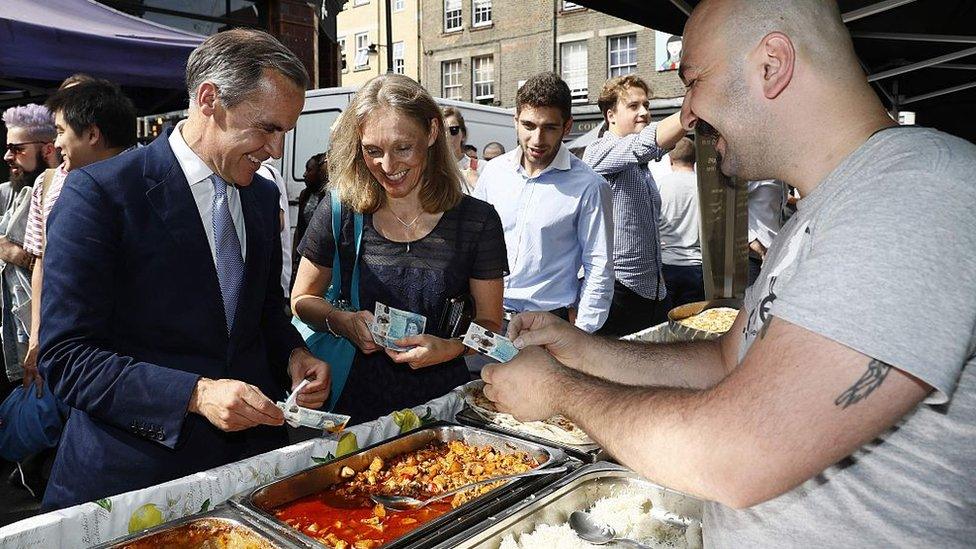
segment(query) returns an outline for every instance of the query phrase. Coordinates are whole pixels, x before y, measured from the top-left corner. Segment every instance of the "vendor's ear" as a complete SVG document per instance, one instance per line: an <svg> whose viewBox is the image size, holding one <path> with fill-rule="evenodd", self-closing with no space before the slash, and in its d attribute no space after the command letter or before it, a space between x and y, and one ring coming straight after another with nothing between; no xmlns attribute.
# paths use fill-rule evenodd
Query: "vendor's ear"
<svg viewBox="0 0 976 549"><path fill-rule="evenodd" d="M429 134L428 139L428 147L432 146L436 141L438 134L440 131L440 121L436 118L431 119Z"/></svg>
<svg viewBox="0 0 976 549"><path fill-rule="evenodd" d="M762 68L762 87L766 99L776 99L791 82L795 67L796 55L793 43L788 36L779 32L772 32L763 39L760 45L760 64Z"/></svg>

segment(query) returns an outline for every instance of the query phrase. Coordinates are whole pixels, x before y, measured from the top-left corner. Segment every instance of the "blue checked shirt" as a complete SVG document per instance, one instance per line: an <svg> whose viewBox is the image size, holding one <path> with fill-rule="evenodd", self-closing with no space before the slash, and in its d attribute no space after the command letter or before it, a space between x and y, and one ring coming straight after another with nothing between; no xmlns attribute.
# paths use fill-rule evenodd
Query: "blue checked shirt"
<svg viewBox="0 0 976 549"><path fill-rule="evenodd" d="M656 140L657 123L652 123L639 133L620 137L609 131L586 148L582 159L596 172L606 178L613 191L614 248L613 256L616 279L628 288L647 299L662 300L668 295L661 274L661 260L659 226L661 203L660 194L647 166L648 161L658 160L668 152L658 146Z"/></svg>

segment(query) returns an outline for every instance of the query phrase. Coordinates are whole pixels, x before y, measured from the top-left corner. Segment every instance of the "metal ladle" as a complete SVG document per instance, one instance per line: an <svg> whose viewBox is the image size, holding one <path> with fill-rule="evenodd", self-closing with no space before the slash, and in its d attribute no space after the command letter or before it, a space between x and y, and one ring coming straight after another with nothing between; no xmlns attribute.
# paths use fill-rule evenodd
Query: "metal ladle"
<svg viewBox="0 0 976 549"><path fill-rule="evenodd" d="M379 494L370 496L373 501L395 511L412 510L420 509L432 503L477 486L502 481L534 476L545 475L567 471L567 466L539 469L522 473L495 477L467 484L455 489L445 492L424 500L420 500L409 496L391 495L383 495Z"/></svg>

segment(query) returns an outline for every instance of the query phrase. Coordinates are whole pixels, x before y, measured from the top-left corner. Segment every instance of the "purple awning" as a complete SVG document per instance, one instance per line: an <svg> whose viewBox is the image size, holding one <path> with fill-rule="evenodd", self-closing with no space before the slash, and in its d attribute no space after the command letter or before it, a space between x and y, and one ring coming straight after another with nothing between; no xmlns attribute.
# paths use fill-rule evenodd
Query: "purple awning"
<svg viewBox="0 0 976 549"><path fill-rule="evenodd" d="M189 54L205 37L125 14L91 0L1 0L0 5L0 78L53 80L57 81L78 72L109 79L122 85L179 89L183 87L185 66Z"/></svg>

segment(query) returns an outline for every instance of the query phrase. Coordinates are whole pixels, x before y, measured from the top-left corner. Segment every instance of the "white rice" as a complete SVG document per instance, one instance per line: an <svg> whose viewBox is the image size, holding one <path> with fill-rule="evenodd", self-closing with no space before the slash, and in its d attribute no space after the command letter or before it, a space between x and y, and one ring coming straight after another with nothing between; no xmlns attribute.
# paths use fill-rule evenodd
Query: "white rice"
<svg viewBox="0 0 976 549"><path fill-rule="evenodd" d="M669 549L687 546L687 542L682 532L650 517L650 512L652 505L650 497L636 488L627 487L620 490L617 494L597 500L588 511L596 521L612 526L618 536L636 540L655 548ZM514 535L509 534L504 537L499 549L592 549L603 547L591 544L579 538L566 521L558 525L540 524L533 531L524 533L516 539Z"/></svg>

